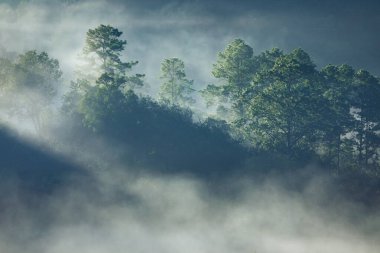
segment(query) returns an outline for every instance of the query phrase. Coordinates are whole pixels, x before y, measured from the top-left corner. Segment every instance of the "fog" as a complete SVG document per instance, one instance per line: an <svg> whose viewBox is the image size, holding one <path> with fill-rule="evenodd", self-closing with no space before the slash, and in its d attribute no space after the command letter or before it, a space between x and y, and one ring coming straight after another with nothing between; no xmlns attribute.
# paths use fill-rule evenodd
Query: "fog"
<svg viewBox="0 0 380 253"><path fill-rule="evenodd" d="M96 194L71 191L61 193L45 204L37 214L15 206L16 210L10 214L7 221L2 221L0 246L3 252L47 252L51 253L76 252L177 252L229 252L233 251L242 252L332 252L336 253L361 252L366 253L377 252L380 246L378 241L380 220L376 216L364 215L363 210L343 201L324 205L323 194L314 191L327 186L320 182L312 182L309 187L300 193L285 190L273 182L249 182L245 180L232 182L240 187L233 195L222 196L214 193L198 181L191 178L172 176L156 176L146 175L131 179L125 176L103 174L97 183L98 190ZM225 188L233 188L230 184Z"/></svg>
<svg viewBox="0 0 380 253"><path fill-rule="evenodd" d="M191 252L208 253L212 252L287 253L377 253L380 248L380 212L348 199L337 188L328 171L316 174L315 164L308 164L300 178L307 178L300 187L296 186L297 179L281 175L247 175L243 173L253 165L247 162L236 168L236 174L223 178L202 178L187 171L178 173L155 171L151 168L124 162L118 142L101 136L90 138L82 136L84 140L79 147L68 137L72 122L66 122L59 116L60 96L69 89L70 81L75 79L80 66L86 31L101 24L110 24L123 31L123 37L127 42L125 59L140 61L132 72L145 74L146 92L153 96L157 94L161 60L171 57L178 57L184 60L189 79L194 79L197 90L217 81L210 74L217 55L233 37L241 37L254 47L255 53L274 47L290 48L294 46L293 40L289 40L289 27L277 27L279 21L292 19L257 8L250 13L235 14L223 21L223 11L210 12L210 2L204 10L199 0L194 3L176 1L159 4L147 1L147 9L135 1L22 1L18 3L0 2L0 56L14 58L21 52L33 49L48 52L50 56L59 59L63 74L59 95L49 110L36 106L33 110L43 114L50 120L42 127L43 137L37 132L30 117L10 117L8 99L3 97L0 107L1 130L6 125L15 139L61 161L66 161L86 175L85 179L75 176L47 194L26 193L18 187L24 182L11 178L1 185L0 204L0 252L13 253L56 253L79 252L83 253L154 252ZM40 100L42 95L26 90L17 90L17 100L31 99ZM341 59L339 54L326 58L318 53L317 60L320 64ZM277 28L273 35L269 28Z"/></svg>

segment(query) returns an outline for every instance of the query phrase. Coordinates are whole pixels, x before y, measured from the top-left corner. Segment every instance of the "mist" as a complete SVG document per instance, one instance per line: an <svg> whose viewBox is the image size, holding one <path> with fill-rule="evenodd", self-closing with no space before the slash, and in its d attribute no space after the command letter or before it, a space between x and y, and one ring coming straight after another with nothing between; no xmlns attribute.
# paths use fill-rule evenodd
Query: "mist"
<svg viewBox="0 0 380 253"><path fill-rule="evenodd" d="M239 184L239 191L231 196L223 196L213 193L203 184L191 178L172 176L142 175L132 179L113 174L107 176L103 174L97 185L97 193L69 191L56 195L42 207L22 212L22 207L15 205L16 209L2 224L1 235L1 248L7 252L69 252L73 251L88 252L151 252L152 250L160 252L229 252L234 251L249 252L377 252L380 245L377 239L379 222L378 216L369 215L355 205L342 201L324 205L324 195L314 191L327 186L318 182L312 182L305 191L296 193L279 187L275 182L259 182L235 181L234 184Z"/></svg>
<svg viewBox="0 0 380 253"><path fill-rule="evenodd" d="M318 8L315 3L264 1L241 1L236 5L226 1L86 1L36 1L0 1L0 76L10 77L0 81L0 150L3 154L0 165L0 252L53 253L80 252L104 253L109 252L189 252L320 253L374 253L380 250L380 196L379 149L376 138L365 143L365 162L361 162L362 148L357 148L356 129L351 131L352 141L337 152L332 141L324 146L330 130L319 128L311 139L304 138L294 155L283 151L283 146L260 148L268 139L258 141L253 130L242 127L225 117L216 116L199 94L193 95L196 103L185 106L158 101L162 72L160 68L163 59L176 58L183 60L187 78L194 81L192 89L196 93L212 84L224 85L225 81L212 74L220 52L237 37L252 46L254 56L272 48L281 48L285 53L278 58L296 55L294 48L303 47L315 61L317 73L327 64L350 64L359 77L361 67L379 75L378 36L366 25L380 23L373 10L378 5L366 3L359 7L349 0L343 9L341 4L322 1ZM102 68L88 63L84 51L87 32L102 24L113 26L123 32L120 38L128 42L120 56L123 61L139 61L127 74L143 74L144 87L125 91L113 90L103 98L104 86L99 86ZM31 70L23 65L29 50L41 59L47 51L45 66L57 71L56 78L47 77L46 84L53 89L46 92L38 86L44 82L32 75L37 68ZM92 70L98 74L88 87L80 83ZM378 123L369 121L363 130L376 134ZM376 92L379 78L371 75L373 81ZM83 98L66 102L74 94ZM377 111L378 103L373 103L370 111ZM358 24L352 24L351 16L357 17ZM233 111L233 98L229 102ZM349 7L357 7L357 13ZM34 81L37 85L28 87Z"/></svg>

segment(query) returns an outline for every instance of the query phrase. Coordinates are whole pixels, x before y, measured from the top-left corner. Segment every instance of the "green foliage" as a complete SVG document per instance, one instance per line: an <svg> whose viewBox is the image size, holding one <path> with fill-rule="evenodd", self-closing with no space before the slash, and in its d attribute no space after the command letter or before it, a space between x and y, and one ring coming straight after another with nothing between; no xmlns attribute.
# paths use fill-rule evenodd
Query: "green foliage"
<svg viewBox="0 0 380 253"><path fill-rule="evenodd" d="M0 74L1 76L1 92L5 103L8 105L9 112L12 116L25 117L30 117L33 122L36 131L40 133L43 127L48 106L52 103L56 96L61 82L62 71L61 71L58 60L50 58L46 52L37 53L34 49L18 56L15 62L5 59L0 60L1 68Z"/></svg>
<svg viewBox="0 0 380 253"><path fill-rule="evenodd" d="M236 121L237 125L244 128L251 134L254 139L256 146L264 149L275 150L286 153L290 156L294 156L297 151L303 150L303 153L312 149L312 144L317 133L321 116L318 112L324 106L325 102L318 96L320 92L320 79L314 64L306 53L299 48L289 54L278 57L275 61L271 69L258 72L255 76L252 86L247 89L241 99L244 106L244 116Z"/></svg>
<svg viewBox="0 0 380 253"><path fill-rule="evenodd" d="M84 79L78 79L75 81L71 81L70 88L70 89L63 97L62 111L67 115L73 116L78 112L79 104L82 98L85 94L91 87L91 83L88 80Z"/></svg>
<svg viewBox="0 0 380 253"><path fill-rule="evenodd" d="M71 90L64 95L62 109L71 120L60 133L67 131L71 141L81 147L81 138L103 138L118 147L115 157L122 162L129 162L140 168L152 168L161 172L190 173L202 176L225 176L243 163L257 175L281 168L285 171L304 166L312 161L322 163L324 167L336 169L334 174L339 176L337 183L350 187L349 182L356 182L355 190L362 187L370 190L378 188L380 171L380 80L364 70L356 70L347 65L328 65L318 70L309 55L300 48L287 54L276 48L253 56L253 49L241 39L233 40L219 55L211 73L220 81L216 84L211 84L199 93L206 99L207 106L215 105L218 116L194 122L193 112L188 108L193 102L193 81L186 78L184 62L177 58L165 59L161 65L160 103L135 93L134 89L143 85L142 75L130 76L126 74L137 62L123 62L121 58L127 41L120 39L122 32L111 26L101 25L88 31L84 53L94 60L91 64L98 64L96 74L91 78L79 78L71 83ZM57 61L44 52L28 51L14 60L0 59L0 94L3 107L9 106L16 115L31 117L38 132L43 129L43 112L53 103L58 91L62 74ZM366 187L365 183L371 179L374 186Z"/></svg>
<svg viewBox="0 0 380 253"><path fill-rule="evenodd" d="M85 127L116 139L124 141L146 155L143 159L175 160L179 157L190 164L200 154L187 149L187 145L212 155L199 147L209 140L206 133L226 139L230 136L261 153L273 153L277 156L295 161L315 159L324 164L338 169L353 168L375 171L379 169L380 131L380 101L380 80L363 70L357 71L347 65L336 66L330 65L318 70L309 55L301 49L296 49L287 54L276 48L265 51L255 56L251 47L240 39L233 40L219 55L211 73L221 81L217 84L210 84L200 92L209 106L214 105L218 116L198 124L192 123L192 111L181 109L193 103L193 81L186 78L184 62L177 58L165 59L161 65L161 81L159 100L164 103L158 104L150 99L136 95L130 83L142 85L141 74L129 78L126 73L136 62L124 63L120 60L126 41L119 39L122 33L113 27L101 25L87 33L85 53L96 56L101 63L99 76L95 80L79 79L72 83L72 90L65 95L64 109L68 114L82 122ZM231 145L231 152L236 154L235 158L242 154ZM212 140L213 144L223 141L216 138ZM216 152L217 147L212 145L212 151ZM178 154L179 149L188 154ZM224 150L220 150L220 154L226 155Z"/></svg>
<svg viewBox="0 0 380 253"><path fill-rule="evenodd" d="M96 131L100 128L104 118L115 110L120 110L124 105L126 94L134 94L132 90L138 86L143 86L142 77L145 75L137 74L133 76L128 76L126 71L138 62L132 62L124 63L120 58L126 44L126 41L119 38L122 34L119 30L108 25L100 25L100 26L87 32L86 44L83 52L88 55L94 55L101 61L100 73L93 83L93 78L83 78L71 83L71 89L64 97L63 111L72 117L81 119L84 125Z"/></svg>
<svg viewBox="0 0 380 253"><path fill-rule="evenodd" d="M380 84L377 79L368 72L363 70L359 70L355 74L354 90L355 94L353 101L353 113L355 120L355 127L352 132L355 136L355 148L357 155L357 161L360 166L366 168L371 164L378 160L378 155L377 151L379 147L379 130L380 110L380 103L379 99L380 95Z"/></svg>
<svg viewBox="0 0 380 253"><path fill-rule="evenodd" d="M48 100L52 100L57 93L59 82L62 75L59 64L58 60L50 58L46 52L37 53L34 49L33 51L29 51L24 54L20 55L15 65L16 79L15 85L17 90L24 89L41 94L44 98Z"/></svg>
<svg viewBox="0 0 380 253"><path fill-rule="evenodd" d="M109 25L101 25L94 29L88 29L86 40L86 44L83 51L85 55L90 56L94 55L100 62L100 73L98 77L97 83L103 85L117 86L125 89L127 85L131 89L142 86L144 82L140 79L145 75L138 74L131 76L126 75L126 71L130 69L139 62L135 61L131 62L123 62L120 57L127 43L126 40L121 40L120 37L123 33L116 28Z"/></svg>
<svg viewBox="0 0 380 253"><path fill-rule="evenodd" d="M183 107L194 103L195 102L191 95L194 91L193 87L193 81L186 78L184 62L177 58L170 58L163 61L161 65L161 77L162 83L160 87L159 99L165 103L171 105L175 105Z"/></svg>
<svg viewBox="0 0 380 253"><path fill-rule="evenodd" d="M274 65L276 60L280 57L284 55L284 54L281 50L277 48L272 48L274 49L264 51L264 52L254 57L254 64L256 68L256 72L263 71L269 71Z"/></svg>
<svg viewBox="0 0 380 253"><path fill-rule="evenodd" d="M0 95L2 98L6 96L7 92L8 91L14 87L15 79L15 69L14 64L11 60L4 58L0 58Z"/></svg>
<svg viewBox="0 0 380 253"><path fill-rule="evenodd" d="M87 93L80 106L80 111L84 112L79 119L85 122L84 128L95 130L97 136L101 136L119 146L120 160L158 171L177 173L184 172L204 176L217 175L222 176L235 166L243 161L247 154L246 150L229 137L226 126L221 122L210 120L203 123L195 124L192 119L192 111L174 105L169 106L155 102L145 97L138 97L131 91L122 96L116 90L112 92L104 88L94 87ZM75 132L80 131L80 127Z"/></svg>
<svg viewBox="0 0 380 253"><path fill-rule="evenodd" d="M335 166L339 167L359 167L365 169L372 167L378 167L379 159L378 155L379 143L379 133L378 129L379 115L378 111L379 105L378 98L380 95L380 85L378 80L368 72L363 70L355 71L352 67L345 65L337 66L329 65L320 71L324 76L327 87L324 95L328 101L328 112L322 121L327 128L324 135L328 152L328 156Z"/></svg>
<svg viewBox="0 0 380 253"><path fill-rule="evenodd" d="M276 48L264 52L256 56L252 55L252 49L241 40L237 39L227 46L225 50L218 54L218 60L213 69L213 75L225 81L222 85L208 85L201 93L206 100L208 106L217 105L218 118L229 120L231 133L243 142L260 150L274 151L280 154L285 154L293 159L317 157L322 161L336 168L350 168L373 169L379 167L379 148L380 132L379 119L380 93L379 79L362 70L356 71L348 65L334 66L329 64L319 72L308 54L301 49L297 49L287 54Z"/></svg>
<svg viewBox="0 0 380 253"><path fill-rule="evenodd" d="M323 124L323 134L320 141L323 143L324 152L321 153L323 159L327 159L334 166L338 168L342 166L348 166L352 160L352 142L346 135L354 126L354 118L351 112L353 99L355 95L353 89L354 78L355 72L353 68L347 65L336 66L332 65L328 65L321 70L321 75L323 76L325 89L323 95L326 100L327 104L323 113L324 115L323 119L320 124Z"/></svg>
<svg viewBox="0 0 380 253"><path fill-rule="evenodd" d="M235 39L226 47L224 51L219 53L217 61L213 66L212 74L217 78L224 82L220 85L216 85L212 84L207 86L201 93L208 105L219 104L219 111L224 111L224 108L231 108L231 113L223 119L229 119L241 114L243 105L237 101L240 96L241 96L244 89L249 86L256 69L253 54L253 49L241 39Z"/></svg>
<svg viewBox="0 0 380 253"><path fill-rule="evenodd" d="M89 89L81 100L79 105L78 112L83 115L83 121L86 126L93 129L95 131L103 128L105 124L111 124L117 119L111 118L115 116L122 117L124 110L128 110L127 97L131 98L137 96L130 90L127 95L124 94L119 90L115 88L114 89L100 86L94 86Z"/></svg>
<svg viewBox="0 0 380 253"><path fill-rule="evenodd" d="M182 109L194 101L191 97L193 81L186 79L183 61L177 58L165 59L161 66L162 73L161 78L162 82L160 95L160 99L166 103L159 104L146 97L138 97L132 89L125 89L125 81L123 71L125 65L119 66L121 62L118 58L126 43L117 39L122 34L118 30L108 26L101 26L93 30L89 30L85 52L95 54L102 61L101 73L94 83L87 79L79 79L71 84L71 90L65 95L63 110L72 118L72 122L81 122L81 125L76 125L74 129L89 129L97 134L113 140L123 147L122 154L128 152L128 158L122 158L137 163L152 164L156 169L175 170L190 169L197 173L208 174L207 167L225 170L242 161L242 157L246 155L245 150L229 137L226 125L215 121L207 121L203 124L193 124L192 113L189 109ZM77 133L83 130L72 130ZM106 44L104 40L112 40Z"/></svg>
<svg viewBox="0 0 380 253"><path fill-rule="evenodd" d="M214 64L212 74L217 78L223 79L226 83L222 87L225 91L226 96L233 98L240 95L243 89L248 85L252 79L252 75L255 69L253 57L253 52L252 48L248 45L241 39L236 39L230 43L223 52L219 52L217 62L218 63Z"/></svg>
<svg viewBox="0 0 380 253"><path fill-rule="evenodd" d="M86 45L84 49L84 54L89 54L93 53L97 55L101 61L102 66L102 70L108 71L115 68L118 69L129 67L132 67L126 64L122 64L120 59L120 55L124 48L127 42L124 40L120 40L119 37L123 34L116 28L112 27L108 25L101 25L94 29L90 29L87 33L86 41Z"/></svg>

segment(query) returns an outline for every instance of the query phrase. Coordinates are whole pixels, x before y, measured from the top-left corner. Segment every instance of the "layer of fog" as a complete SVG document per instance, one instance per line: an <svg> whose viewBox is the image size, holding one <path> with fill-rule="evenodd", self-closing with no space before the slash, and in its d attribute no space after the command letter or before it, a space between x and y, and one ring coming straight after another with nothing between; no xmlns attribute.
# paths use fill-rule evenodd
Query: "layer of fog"
<svg viewBox="0 0 380 253"><path fill-rule="evenodd" d="M325 196L322 188L327 186L319 180L314 181L301 193L287 191L274 182L254 182L247 180L231 182L235 186L225 185L226 189L233 189L234 193L221 195L213 192L204 184L192 178L177 176L156 176L147 175L129 178L123 174L108 171L101 173L98 180L96 193L69 190L59 193L44 204L39 214L26 210L14 203L14 211L7 221L2 221L0 231L0 250L8 253L25 252L43 252L50 253L83 252L101 253L110 252L243 252L325 253L378 252L380 245L378 241L380 218L363 213L361 209L342 201L323 205Z"/></svg>
<svg viewBox="0 0 380 253"><path fill-rule="evenodd" d="M95 253L118 252L216 252L301 253L305 252L316 253L322 252L327 253L376 253L380 247L378 240L380 233L380 214L374 211L368 212L364 207L344 200L337 192L327 177L314 176L303 190L288 190L286 179L282 180L265 178L231 178L219 181L206 181L186 175L147 173L145 168L133 168L118 159L118 145L107 140L93 137L80 147L72 146L68 140L51 130L54 138L43 144L49 149L75 163L95 177L95 182L80 181L48 196L37 196L37 204L31 208L23 203L22 196L18 195L17 185L11 184L3 196L8 196L0 214L0 250L9 253L45 253L88 252ZM251 164L249 169L258 169L259 164Z"/></svg>
<svg viewBox="0 0 380 253"><path fill-rule="evenodd" d="M51 150L83 168L95 178L95 182L81 181L59 190L52 195L35 197L41 200L31 207L23 203L23 197L18 195L17 185L11 184L1 196L7 196L5 203L1 198L2 208L0 215L0 250L9 253L55 253L78 252L90 253L123 252L214 252L301 253L305 252L316 253L322 252L327 253L376 253L380 247L378 240L380 233L380 214L374 211L368 212L364 207L347 201L337 193L328 177L314 176L302 190L292 190L287 187L286 179L232 177L226 180L216 181L207 181L186 175L177 175L149 173L143 168L133 168L118 159L118 145L94 136L80 147L72 146L64 136L59 136L57 132L53 139L44 144ZM252 169L258 169L259 164L251 164Z"/></svg>

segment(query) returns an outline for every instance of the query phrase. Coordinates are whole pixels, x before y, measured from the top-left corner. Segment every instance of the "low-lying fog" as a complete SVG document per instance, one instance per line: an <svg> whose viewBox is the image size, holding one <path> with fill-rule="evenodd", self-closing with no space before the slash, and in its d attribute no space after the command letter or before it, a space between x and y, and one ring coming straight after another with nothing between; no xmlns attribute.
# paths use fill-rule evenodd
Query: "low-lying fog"
<svg viewBox="0 0 380 253"><path fill-rule="evenodd" d="M142 175L129 179L120 172L116 174L108 171L99 174L96 193L68 190L50 198L35 210L25 210L14 199L1 225L0 247L2 252L55 253L80 252L98 253L117 252L240 252L329 253L373 253L378 252L380 245L378 240L380 220L377 215L365 213L362 209L340 200L333 203L325 201L327 185L321 180L312 182L303 192L297 193L283 189L274 182L250 182L246 180L232 182L225 186L227 194L230 187L235 193L222 195L216 194L202 183L194 179L180 176L156 176ZM238 190L230 184L240 185Z"/></svg>

